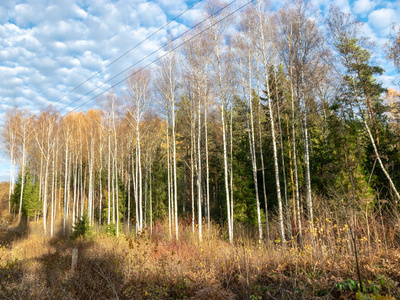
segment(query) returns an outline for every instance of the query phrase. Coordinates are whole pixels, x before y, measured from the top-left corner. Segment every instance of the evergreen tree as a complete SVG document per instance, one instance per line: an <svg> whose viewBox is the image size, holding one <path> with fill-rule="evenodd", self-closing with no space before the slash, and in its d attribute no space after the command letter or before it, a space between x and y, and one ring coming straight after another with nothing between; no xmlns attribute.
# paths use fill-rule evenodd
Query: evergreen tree
<svg viewBox="0 0 400 300"><path fill-rule="evenodd" d="M24 184L24 189L22 201L22 206L21 210L24 217L33 217L39 213L41 208L41 202L39 198L39 185L35 178L32 174L28 167L25 173ZM22 180L20 173L17 178L14 193L11 198L13 209L18 210L20 201L21 188Z"/></svg>
<svg viewBox="0 0 400 300"><path fill-rule="evenodd" d="M372 145L372 153L374 157L379 163L381 170L389 183L390 187L396 195L397 199L400 200L400 196L394 183L382 162L380 154L380 133L379 129L385 121L383 113L385 109L383 105L382 95L385 90L380 83L376 81L375 76L383 74L383 70L381 67L372 65L370 61L371 57L370 53L364 46L365 40L358 36L359 32L358 23L348 15L341 12L334 6L331 10L328 23L336 51L341 59L342 64L345 69L345 73L342 79L341 92L339 103L343 106L342 114L348 114L350 120L353 120L353 126L359 123L359 127L363 126ZM357 179L353 183L353 179L361 178L352 172L359 170L362 174L362 165L363 161L360 155L357 157L352 157L352 153L345 152L345 161L349 174L352 186L357 185ZM353 198L359 195L353 191ZM349 147L349 143L346 143L344 148ZM349 135L345 135L347 139Z"/></svg>

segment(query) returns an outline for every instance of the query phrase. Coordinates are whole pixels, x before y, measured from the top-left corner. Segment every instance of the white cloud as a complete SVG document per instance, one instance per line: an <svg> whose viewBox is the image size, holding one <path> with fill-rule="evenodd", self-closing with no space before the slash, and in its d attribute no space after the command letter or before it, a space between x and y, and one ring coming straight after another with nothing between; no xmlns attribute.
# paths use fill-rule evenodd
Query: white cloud
<svg viewBox="0 0 400 300"><path fill-rule="evenodd" d="M178 15L187 8L187 7L186 3L182 0L159 0L155 2L169 15L176 16ZM197 3L196 6L198 5Z"/></svg>
<svg viewBox="0 0 400 300"><path fill-rule="evenodd" d="M347 13L351 13L351 10L349 0L335 0L333 4L339 7L339 9L343 12Z"/></svg>
<svg viewBox="0 0 400 300"><path fill-rule="evenodd" d="M43 10L41 9L37 9L40 7L34 7L27 3L23 3L21 4L17 4L14 8L13 12L11 14L12 17L11 20L14 21L17 26L23 28L28 27L33 23L40 21L42 15L41 11Z"/></svg>
<svg viewBox="0 0 400 300"><path fill-rule="evenodd" d="M37 57L31 60L29 65L34 68L40 70L40 73L45 76L52 76L59 66L59 65L56 60L46 56L42 57Z"/></svg>
<svg viewBox="0 0 400 300"><path fill-rule="evenodd" d="M46 104L48 100L57 99L64 95L125 52L140 42L167 22L167 16L172 17L182 12L187 6L184 0L162 0L147 2L143 0L71 0L67 1L39 0L30 0L18 1L10 0L0 2L0 67L4 70L0 75L1 104L9 107L15 104L33 110ZM160 40L166 40L167 30L163 30L85 84L60 102L65 106L124 70L160 46ZM128 72L124 72L119 77L114 79L91 94L82 98L86 100L121 80ZM185 26L178 22L174 22L168 27L174 35L184 30ZM191 12L185 17L179 18L180 22L187 22L200 14L199 10ZM0 118L3 111L0 107Z"/></svg>
<svg viewBox="0 0 400 300"><path fill-rule="evenodd" d="M166 22L166 17L164 13L160 7L156 4L151 2L143 2L145 3L140 3L136 9L136 16L140 22L140 26L145 27L159 27L163 26Z"/></svg>
<svg viewBox="0 0 400 300"><path fill-rule="evenodd" d="M354 2L353 11L357 14L364 16L373 9L375 8L376 4L374 1L368 0L358 0Z"/></svg>
<svg viewBox="0 0 400 300"><path fill-rule="evenodd" d="M79 61L82 66L83 67L92 71L97 71L103 68L103 61L101 57L97 54L90 51L86 51L82 54L84 55L79 56L77 60Z"/></svg>
<svg viewBox="0 0 400 300"><path fill-rule="evenodd" d="M189 22L189 26L195 25L195 24L204 19L202 11L200 8L196 8L189 11L183 17L183 19L187 22Z"/></svg>
<svg viewBox="0 0 400 300"><path fill-rule="evenodd" d="M18 0L0 0L0 126L6 109L18 104L22 108L37 112L46 105L58 99L124 53L142 41L171 19L185 10L189 6L185 0L156 0L152 1L140 0ZM134 64L161 46L161 42L166 42L168 33L175 37L204 18L201 2L174 22L95 77L75 91L59 101L57 108L69 107L62 112L70 111L69 104L82 97L75 105L83 103L123 79L128 73L125 69ZM369 36L380 45L385 41L384 30L392 21L399 21L400 11L395 4L381 0L357 0L350 5L349 0L334 0L335 4L343 11L369 15L367 31ZM314 0L315 9L324 7L323 14L332 2L327 0ZM124 73L87 96L83 96L120 72ZM157 57L157 53L145 61L148 63ZM92 102L84 107L96 105ZM281 1L274 0L273 5ZM375 7L381 8L372 12Z"/></svg>
<svg viewBox="0 0 400 300"><path fill-rule="evenodd" d="M88 13L83 9L76 4L69 1L57 1L57 5L53 4L47 7L46 10L46 15L49 16L51 20L69 19L73 18L74 19L85 19L88 15Z"/></svg>
<svg viewBox="0 0 400 300"><path fill-rule="evenodd" d="M379 30L380 30L384 29L388 27L394 22L396 22L400 20L400 16L399 15L394 9L388 8L381 8L381 9L371 12L368 17L368 23L369 23L374 27Z"/></svg>
<svg viewBox="0 0 400 300"><path fill-rule="evenodd" d="M378 82L382 83L383 86L388 87L392 86L396 83L395 82L396 77L393 75L383 75L378 78Z"/></svg>
<svg viewBox="0 0 400 300"><path fill-rule="evenodd" d="M35 36L44 41L52 40L53 41L61 41L61 42L74 40L86 37L85 36L85 32L87 28L84 23L80 21L72 20L62 20L54 22L48 22L41 24L33 29Z"/></svg>

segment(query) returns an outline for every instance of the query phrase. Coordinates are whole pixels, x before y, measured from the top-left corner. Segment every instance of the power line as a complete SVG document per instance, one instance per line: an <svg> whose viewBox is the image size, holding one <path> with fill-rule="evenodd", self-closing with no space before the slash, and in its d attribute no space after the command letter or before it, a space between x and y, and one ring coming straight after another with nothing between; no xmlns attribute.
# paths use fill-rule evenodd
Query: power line
<svg viewBox="0 0 400 300"><path fill-rule="evenodd" d="M116 86L120 84L132 76L136 74L142 70L155 63L167 55L189 42L203 33L215 25L221 22L227 18L234 14L246 6L250 4L253 0L251 0L246 3L240 7L211 25L177 46L161 56L146 65L118 82L113 86L98 94L87 101L83 103L77 107L75 109L79 108L98 97L99 96L110 90ZM209 19L230 5L237 1L238 0L234 0L227 5L204 20L195 26L190 29L188 30L190 30ZM66 114L61 117L65 117L68 113L66 113ZM171 43L172 41L167 44L167 45ZM162 47L157 50L157 51L161 49ZM180 35L181 36L184 34Z"/></svg>
<svg viewBox="0 0 400 300"><path fill-rule="evenodd" d="M105 85L114 79L127 71L140 63L154 54L183 36L187 33L205 22L209 19L213 17L237 1L238 0L233 0L233 1L224 6L214 13L200 22L185 31L164 45L155 50L135 63L129 66L125 69L114 76L88 92L75 100L68 105L58 110L59 112L67 108L71 105L77 102L96 90ZM176 47L160 57L148 64L144 67L141 68L137 71L126 77L111 87L100 93L94 97L75 108L75 109L81 107L85 104L91 101L97 97L112 89L115 85L116 86L120 84L131 76L135 74L141 70L155 63L156 62L188 41L187 41L182 44ZM250 1L233 12L217 22L213 26L231 15L247 5L253 1ZM190 40L199 35L211 27L210 26L193 37Z"/></svg>
<svg viewBox="0 0 400 300"><path fill-rule="evenodd" d="M39 115L41 113L70 94L86 83L93 78L112 65L118 61L138 47L159 32L183 15L203 0L198 0L193 4L181 13L158 29L150 35L140 42L133 47L128 50L112 61L101 69L95 73L90 77L59 98L54 102L38 112Z"/></svg>
<svg viewBox="0 0 400 300"><path fill-rule="evenodd" d="M128 76L125 77L113 86L108 88L104 91L84 102L80 105L73 110L75 110L83 106L106 92L112 89L116 86L122 83L129 78L142 70L155 63L167 55L194 39L212 27L226 19L248 5L254 1L250 0L238 8L222 18L211 25L202 30L198 33L187 40L178 45L161 56L134 72ZM234 0L197 24L179 36L179 37L203 23L217 14L218 14L223 10L237 1L238 0ZM165 46L168 45L177 39L176 37L175 39L167 43ZM103 85L109 81L107 81L98 87L91 91L91 92L95 90ZM150 54L151 55L155 53L164 47L162 47ZM83 96L73 102L72 104L78 101L84 97ZM110 79L111 80L116 77L123 73L122 71L119 74ZM61 118L65 117L69 112L68 112L61 116ZM124 72L132 67L138 63L135 64L126 69ZM65 107L60 110L56 110L56 112L59 112L67 107ZM50 122L55 124L57 120ZM145 59L144 57L141 61Z"/></svg>

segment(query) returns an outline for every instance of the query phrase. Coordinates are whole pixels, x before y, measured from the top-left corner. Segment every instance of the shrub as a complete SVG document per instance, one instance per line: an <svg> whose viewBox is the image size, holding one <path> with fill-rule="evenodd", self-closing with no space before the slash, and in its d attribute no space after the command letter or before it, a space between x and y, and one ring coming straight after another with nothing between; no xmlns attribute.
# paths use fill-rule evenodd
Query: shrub
<svg viewBox="0 0 400 300"><path fill-rule="evenodd" d="M115 223L111 223L109 224L105 227L105 231L106 235L111 236L116 236L117 234L117 230L116 225Z"/></svg>
<svg viewBox="0 0 400 300"><path fill-rule="evenodd" d="M73 230L71 236L72 239L76 239L79 237L85 238L85 237L89 236L89 237L93 235L92 229L89 223L89 219L86 213L81 216L83 217L78 218L73 227Z"/></svg>

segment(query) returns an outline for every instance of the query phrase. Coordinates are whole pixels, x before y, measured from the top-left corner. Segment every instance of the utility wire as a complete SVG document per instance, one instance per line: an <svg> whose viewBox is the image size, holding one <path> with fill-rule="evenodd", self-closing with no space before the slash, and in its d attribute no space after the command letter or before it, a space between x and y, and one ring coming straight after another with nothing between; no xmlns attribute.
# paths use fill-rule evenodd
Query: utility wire
<svg viewBox="0 0 400 300"><path fill-rule="evenodd" d="M113 86L108 88L104 91L91 98L75 108L73 109L75 110L81 107L95 99L106 92L109 91L126 80L139 72L144 69L160 60L172 52L189 42L196 38L212 27L233 15L254 1L250 0L238 8L222 18L211 25L205 28L198 33L188 39L170 50L161 56L149 63L143 67L137 70L128 76L125 77ZM185 32L185 33L190 30L196 27L200 24L211 18L217 14L230 5L238 0L234 0L202 21ZM49 121L51 122L47 125L54 124L58 121L57 120ZM65 117L69 112L62 115L61 114L61 118ZM174 41L171 41L165 45L168 45ZM77 100L72 103L74 103L81 99L82 97ZM56 110L56 112L60 112L62 109L60 110ZM36 127L35 131L39 130ZM115 76L119 76L122 72L121 73ZM161 47L159 50L164 47Z"/></svg>
<svg viewBox="0 0 400 300"><path fill-rule="evenodd" d="M68 105L58 110L59 112L67 108L71 105L79 101L96 90L105 85L114 79L127 71L137 65L157 52L161 50L183 36L190 31L194 29L219 13L234 3L239 0L233 0L233 1L224 6L214 13L200 22L185 31L164 45L155 50L135 63L131 65L111 78L101 84L75 100ZM75 108L80 108L85 104L89 102L120 84L133 75L147 67L153 64L170 53L177 49L184 44L203 33L211 27L237 12L238 11L252 2L251 0L234 11L212 25L203 30L202 31L176 47L149 63L145 66L125 77L114 85L108 88L104 91Z"/></svg>
<svg viewBox="0 0 400 300"><path fill-rule="evenodd" d="M203 33L215 25L221 22L234 14L246 6L250 4L253 0L250 0L232 12L216 22L208 27L204 29L197 34L180 44L161 56L131 74L118 82L113 86L98 94L87 101L82 103L82 104L75 108L76 109L81 107L99 96L110 90L115 86L120 84L132 76L136 74L142 70L155 63L167 55L189 42ZM207 18L203 20L200 24L204 22L212 17L230 5L237 1L238 0L234 0L224 7ZM192 29L198 25L199 24L195 25ZM69 113L67 113L62 116L64 116ZM172 41L168 43L169 45ZM162 47L161 48L157 50L157 51L161 49Z"/></svg>
<svg viewBox="0 0 400 300"><path fill-rule="evenodd" d="M106 65L101 69L95 73L90 77L59 98L54 102L43 109L39 111L37 115L41 113L70 94L89 81L106 69L118 61L138 47L148 40L156 34L165 28L180 17L190 10L199 3L204 0L198 0L193 4L185 10L168 22L154 32L143 40L134 46Z"/></svg>

